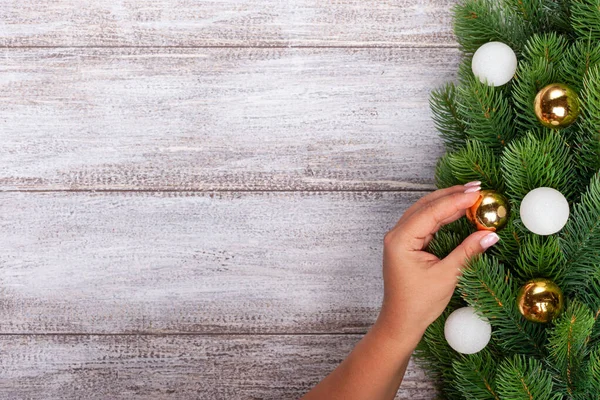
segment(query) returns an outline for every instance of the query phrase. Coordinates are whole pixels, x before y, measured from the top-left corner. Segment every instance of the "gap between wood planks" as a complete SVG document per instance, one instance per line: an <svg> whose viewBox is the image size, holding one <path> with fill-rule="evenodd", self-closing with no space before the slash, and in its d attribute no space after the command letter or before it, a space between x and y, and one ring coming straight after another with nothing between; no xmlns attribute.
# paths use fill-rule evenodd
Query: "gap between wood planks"
<svg viewBox="0 0 600 400"><path fill-rule="evenodd" d="M228 189L210 190L188 189L94 189L16 189L0 190L0 193L209 193L298 193L404 193L416 193L421 192L428 193L436 190L436 187L426 188L421 187L419 188L385 189L351 189L309 190L303 189L299 190L281 189Z"/></svg>
<svg viewBox="0 0 600 400"><path fill-rule="evenodd" d="M438 48L443 49L457 49L460 47L455 43L444 44L434 43L431 44L423 43L417 44L381 45L307 45L250 45L246 46L234 45L206 45L202 46L194 45L185 45L159 46L155 45L143 46L136 45L104 46L100 45L86 46L57 46L43 45L18 46L10 45L1 47L6 50L11 49L416 49L421 48L434 49Z"/></svg>
<svg viewBox="0 0 600 400"><path fill-rule="evenodd" d="M135 336L147 336L160 337L183 336L210 337L232 336L233 337L251 336L258 337L303 336L364 336L368 331L363 332L320 332L312 333L308 332L292 333L287 332L279 333L272 332L262 333L245 332L219 333L213 333L209 332L205 333L197 332L167 332L163 333L147 332L134 333L130 332L120 333L84 333L68 332L62 333L58 332L40 333L31 333L27 332L15 333L0 333L0 337L19 336L92 336L101 337L124 336L132 337Z"/></svg>

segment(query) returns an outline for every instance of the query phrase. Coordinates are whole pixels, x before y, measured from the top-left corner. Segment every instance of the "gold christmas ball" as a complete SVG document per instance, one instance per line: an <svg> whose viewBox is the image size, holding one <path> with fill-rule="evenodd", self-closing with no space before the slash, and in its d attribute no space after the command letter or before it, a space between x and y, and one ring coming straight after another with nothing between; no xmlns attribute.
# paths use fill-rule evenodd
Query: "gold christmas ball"
<svg viewBox="0 0 600 400"><path fill-rule="evenodd" d="M482 190L478 199L471 207L466 210L466 215L467 219L476 226L478 230L483 230L496 231L502 229L508 221L509 206L506 197L492 190Z"/></svg>
<svg viewBox="0 0 600 400"><path fill-rule="evenodd" d="M553 282L547 279L541 278L537 278L529 281L521 288L517 297L517 303L520 313L529 321L540 323L546 323L551 321L563 311L564 307L564 300L562 290Z"/></svg>
<svg viewBox="0 0 600 400"><path fill-rule="evenodd" d="M536 96L534 102L534 111L541 124L549 128L563 128L573 123L578 116L580 111L578 95L575 91L566 85L558 83L554 83L546 86L539 91Z"/></svg>

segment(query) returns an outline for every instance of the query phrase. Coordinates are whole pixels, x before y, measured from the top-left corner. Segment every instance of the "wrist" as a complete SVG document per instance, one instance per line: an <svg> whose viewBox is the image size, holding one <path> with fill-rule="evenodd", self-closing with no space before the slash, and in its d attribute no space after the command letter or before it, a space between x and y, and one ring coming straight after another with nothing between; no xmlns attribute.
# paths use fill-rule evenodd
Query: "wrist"
<svg viewBox="0 0 600 400"><path fill-rule="evenodd" d="M390 344L403 350L410 349L410 351L414 350L424 334L426 327L422 327L418 324L412 323L408 320L397 315L392 315L384 310L382 310L372 329L375 335L379 336L387 340Z"/></svg>

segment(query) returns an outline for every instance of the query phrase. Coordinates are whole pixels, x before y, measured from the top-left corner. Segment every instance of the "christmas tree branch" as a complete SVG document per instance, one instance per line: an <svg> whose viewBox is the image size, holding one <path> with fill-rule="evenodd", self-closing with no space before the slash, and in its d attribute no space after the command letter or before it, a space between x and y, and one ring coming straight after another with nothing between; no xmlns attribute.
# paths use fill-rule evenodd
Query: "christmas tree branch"
<svg viewBox="0 0 600 400"><path fill-rule="evenodd" d="M435 255L440 259L445 257L457 247L464 240L464 236L460 235L456 233L443 230L441 230L436 233L434 237L430 242L428 246L427 251Z"/></svg>
<svg viewBox="0 0 600 400"><path fill-rule="evenodd" d="M478 353L465 356L461 359L453 363L455 379L455 384L466 399L480 399L501 400L496 392L495 387L495 378L497 366L493 356L489 350L485 349Z"/></svg>
<svg viewBox="0 0 600 400"><path fill-rule="evenodd" d="M587 344L595 321L592 313L589 309L579 302L576 301L571 303L567 309L557 320L554 327L549 334L548 345L550 349L550 359L552 368L556 369L561 376L566 386L566 395L572 398L578 395L584 395L587 388L580 386L579 382L586 382L585 371L583 368L585 358L587 354Z"/></svg>
<svg viewBox="0 0 600 400"><path fill-rule="evenodd" d="M452 168L449 163L449 157L451 153L447 153L440 158L436 164L435 175L435 183L437 188L446 188L455 185L461 184L458 178L453 175Z"/></svg>
<svg viewBox="0 0 600 400"><path fill-rule="evenodd" d="M501 262L509 266L514 266L525 236L526 236L525 229L518 224L518 213L511 209L509 220L506 226L496 234L500 235L500 239L497 244L487 251Z"/></svg>
<svg viewBox="0 0 600 400"><path fill-rule="evenodd" d="M505 4L511 9L515 11L521 18L522 23L528 25L533 32L543 32L551 30L555 30L567 32L571 32L571 27L569 23L569 9L563 5L561 1L535 0L505 0Z"/></svg>
<svg viewBox="0 0 600 400"><path fill-rule="evenodd" d="M471 139L476 140L487 147L495 150L499 152L510 142L515 135L515 130L514 113L508 100L503 96L503 91L495 87L484 84L474 78L458 87L459 101L458 106L464 118L464 122L466 127L466 136Z"/></svg>
<svg viewBox="0 0 600 400"><path fill-rule="evenodd" d="M522 48L524 41L528 36L529 27L525 24L521 24L519 19L515 13L510 10L504 10L492 2L487 0L467 0L456 5L453 11L454 17L454 30L460 47L463 52L468 54L472 54L483 44L492 41L500 41L506 43L514 49L518 51Z"/></svg>
<svg viewBox="0 0 600 400"><path fill-rule="evenodd" d="M552 64L539 57L536 61L530 63L522 62L518 67L514 81L512 95L513 93L513 101L516 111L517 118L516 122L522 131L539 128L539 123L532 107L535 97L540 89L556 80L556 73Z"/></svg>
<svg viewBox="0 0 600 400"><path fill-rule="evenodd" d="M530 191L538 187L550 187L560 191L568 198L573 194L573 183L575 174L572 168L572 158L569 147L564 141L560 134L552 130L541 130L537 136L530 132L524 137L513 141L506 149L501 160L501 164L507 187L507 192L512 199L521 199ZM521 201L516 201L515 207Z"/></svg>
<svg viewBox="0 0 600 400"><path fill-rule="evenodd" d="M516 302L517 288L514 281L501 265L494 258L484 255L473 259L468 268L464 270L459 280L458 288L461 295L466 302L477 310L489 320L494 329L494 337L499 346L510 353L523 353L541 357L545 355L542 345L545 339L543 327L526 321L519 313L516 308Z"/></svg>
<svg viewBox="0 0 600 400"><path fill-rule="evenodd" d="M591 68L600 62L600 43L582 38L567 48L560 63L560 68L561 80L580 93L583 88L583 79ZM600 117L596 113L596 118Z"/></svg>
<svg viewBox="0 0 600 400"><path fill-rule="evenodd" d="M432 92L430 98L430 106L432 111L434 123L438 131L448 150L457 150L463 147L464 143L467 138L465 131L466 127L461 118L458 112L456 104L456 89L454 84L449 83Z"/></svg>
<svg viewBox="0 0 600 400"><path fill-rule="evenodd" d="M594 310L600 309L600 171L592 179L586 193L581 196L580 202L574 206L572 214L561 234L560 243L565 256L566 263L569 267L569 272L565 281L565 290L568 295L573 295L577 297Z"/></svg>
<svg viewBox="0 0 600 400"><path fill-rule="evenodd" d="M529 234L524 239L517 258L515 271L520 278L525 281L535 278L543 277L552 280L560 286L564 279L566 272L564 255L561 250L559 240L557 236L543 236Z"/></svg>
<svg viewBox="0 0 600 400"><path fill-rule="evenodd" d="M499 393L502 399L519 400L544 400L559 399L560 395L553 392L553 388L552 375L544 369L541 362L532 358L527 358L521 355L518 355L505 360L500 364L496 380Z"/></svg>
<svg viewBox="0 0 600 400"><path fill-rule="evenodd" d="M578 171L580 187L585 187L593 174L600 170L600 64L595 64L586 71L583 81L583 89L580 95L581 106L582 110L581 121L579 125L580 129L573 144L574 150L573 154L576 161L576 166ZM598 55L600 63L600 49Z"/></svg>
<svg viewBox="0 0 600 400"><path fill-rule="evenodd" d="M583 38L597 41L600 40L600 0L572 0L570 5L571 9L571 23L576 34Z"/></svg>
<svg viewBox="0 0 600 400"><path fill-rule="evenodd" d="M474 140L468 140L464 148L447 156L448 166L450 167L452 176L456 179L459 184L464 184L468 182L478 180L482 182L482 188L488 188L502 191L504 187L504 183L501 176L500 163L499 157L495 155L494 151L481 142Z"/></svg>
<svg viewBox="0 0 600 400"><path fill-rule="evenodd" d="M567 50L568 42L564 36L558 35L555 31L543 34L535 34L526 42L525 49L523 56L525 61L530 62L538 59L542 59L549 64L556 64L560 63L565 55L565 51Z"/></svg>
<svg viewBox="0 0 600 400"><path fill-rule="evenodd" d="M593 393L600 393L600 347L596 347L591 353L590 358L588 364L588 370L587 374L590 378L590 391Z"/></svg>

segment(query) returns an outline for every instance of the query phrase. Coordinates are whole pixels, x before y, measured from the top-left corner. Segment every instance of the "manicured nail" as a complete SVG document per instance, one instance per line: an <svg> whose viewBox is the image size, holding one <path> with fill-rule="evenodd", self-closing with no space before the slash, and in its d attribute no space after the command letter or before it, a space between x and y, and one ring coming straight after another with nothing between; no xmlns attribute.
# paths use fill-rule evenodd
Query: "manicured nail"
<svg viewBox="0 0 600 400"><path fill-rule="evenodd" d="M463 186L468 187L479 186L481 185L481 181L473 181L468 183L467 183Z"/></svg>
<svg viewBox="0 0 600 400"><path fill-rule="evenodd" d="M499 236L495 233L492 232L485 236L480 240L480 244L483 249L486 249L490 247L499 241Z"/></svg>
<svg viewBox="0 0 600 400"><path fill-rule="evenodd" d="M470 187L466 190L465 191L464 193L471 193L476 192L481 190L481 187L479 186L475 186L477 187Z"/></svg>

